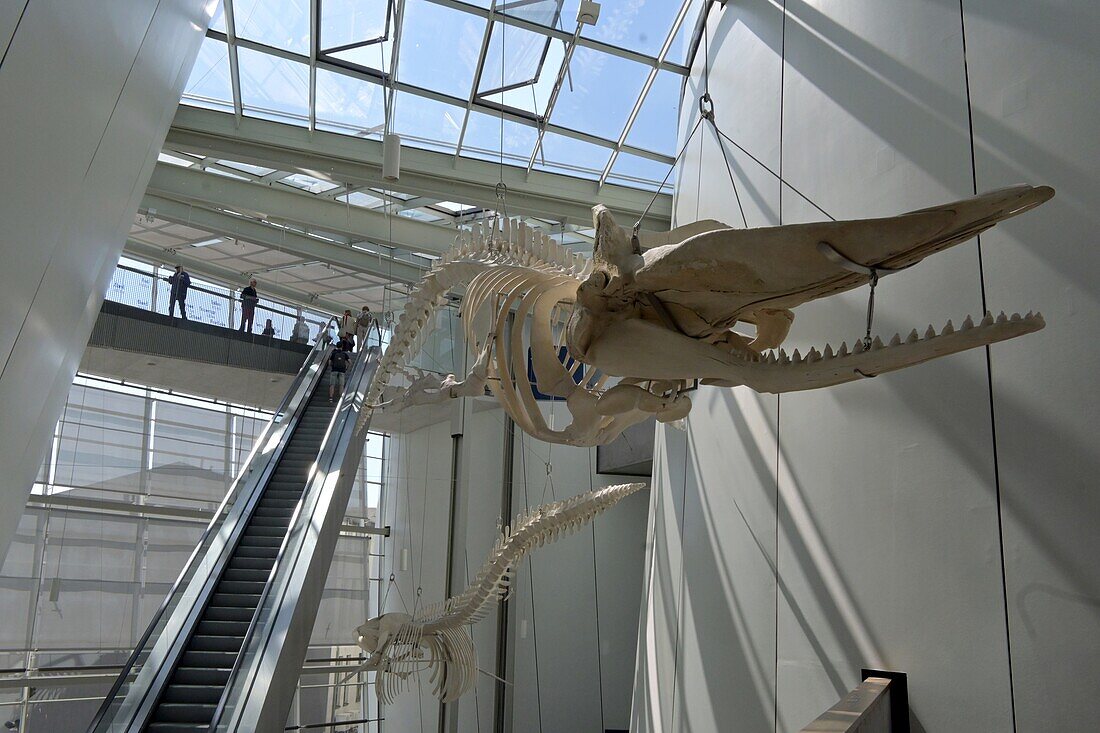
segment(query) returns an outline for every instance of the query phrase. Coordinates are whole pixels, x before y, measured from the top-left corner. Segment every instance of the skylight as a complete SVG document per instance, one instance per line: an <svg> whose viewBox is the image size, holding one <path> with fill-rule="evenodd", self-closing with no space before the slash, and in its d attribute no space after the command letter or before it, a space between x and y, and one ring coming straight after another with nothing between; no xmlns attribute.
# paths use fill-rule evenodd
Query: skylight
<svg viewBox="0 0 1100 733"><path fill-rule="evenodd" d="M577 0L290 0L222 0L183 95L186 104L377 141L389 123L407 145L467 157L500 161L507 165L656 190L673 161L678 105L687 45L703 0L604 0L596 26L576 24Z"/></svg>

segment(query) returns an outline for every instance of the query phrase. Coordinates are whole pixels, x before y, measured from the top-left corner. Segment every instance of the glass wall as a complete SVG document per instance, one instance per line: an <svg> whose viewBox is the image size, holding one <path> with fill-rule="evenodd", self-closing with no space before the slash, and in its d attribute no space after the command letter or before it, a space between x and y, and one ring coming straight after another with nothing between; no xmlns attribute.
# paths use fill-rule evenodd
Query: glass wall
<svg viewBox="0 0 1100 733"><path fill-rule="evenodd" d="M170 285L165 279L174 273L173 269L145 263L124 256L120 258L106 294L106 299L163 314L170 314ZM240 324L240 285L232 288L193 276L186 303L188 318L196 322L228 328L237 328ZM310 327L310 341L315 338L328 317L322 313L261 297L254 316L253 333L261 334L267 321L271 319L276 339L290 339L296 319L300 314ZM174 314L179 315L178 305Z"/></svg>
<svg viewBox="0 0 1100 733"><path fill-rule="evenodd" d="M13 731L83 731L186 560L271 414L246 407L78 375L56 427L49 452L0 573L0 724ZM353 641L354 628L374 612L381 545L367 530L379 517L384 436L372 433L358 472L313 636L307 667L347 668L309 674L289 724L340 712L344 721L378 718L363 679L338 684L358 662L357 648L342 646ZM4 680L4 676L28 674L31 682ZM343 730L374 730L365 724ZM356 703L360 713L348 715Z"/></svg>

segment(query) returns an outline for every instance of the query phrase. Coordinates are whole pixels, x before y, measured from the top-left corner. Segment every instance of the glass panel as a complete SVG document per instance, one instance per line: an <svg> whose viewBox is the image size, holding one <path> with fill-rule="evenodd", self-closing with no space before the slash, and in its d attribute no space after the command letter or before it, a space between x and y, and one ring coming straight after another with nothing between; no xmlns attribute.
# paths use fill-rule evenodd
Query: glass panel
<svg viewBox="0 0 1100 733"><path fill-rule="evenodd" d="M225 18L224 13L224 0L218 0L217 8L216 8L210 24L210 29L224 33L226 32Z"/></svg>
<svg viewBox="0 0 1100 733"><path fill-rule="evenodd" d="M258 325L261 321L264 326L257 328L257 332L262 332L270 319L275 332L275 338L289 340L296 322L296 315L287 310L285 306L261 297L258 304L256 317Z"/></svg>
<svg viewBox="0 0 1100 733"><path fill-rule="evenodd" d="M680 0L637 0L633 2L603 3L598 23L594 25L585 25L582 31L583 36L651 56L657 56L668 35L681 5Z"/></svg>
<svg viewBox="0 0 1100 733"><path fill-rule="evenodd" d="M53 482L65 487L87 487L131 493L142 491L142 452L145 408L143 398L73 385L70 392L69 401L63 410L59 426L60 434Z"/></svg>
<svg viewBox="0 0 1100 733"><path fill-rule="evenodd" d="M469 97L478 60L486 22L476 16L422 0L410 0L405 6L402 33L398 77L402 82L463 99Z"/></svg>
<svg viewBox="0 0 1100 733"><path fill-rule="evenodd" d="M626 139L628 144L655 152L671 155L675 155L677 129L680 105L680 93L683 76L669 72L659 71L644 101L637 117Z"/></svg>
<svg viewBox="0 0 1100 733"><path fill-rule="evenodd" d="M133 306L147 310L151 308L153 284L153 276L116 268L104 298L108 300Z"/></svg>
<svg viewBox="0 0 1100 733"><path fill-rule="evenodd" d="M548 37L543 34L495 22L492 32L479 87L479 94L502 88L534 81L543 65L543 57L548 51ZM551 45L558 47L558 64L547 67L552 76L556 74L560 65L562 43L556 42Z"/></svg>
<svg viewBox="0 0 1100 733"><path fill-rule="evenodd" d="M305 55L309 54L310 10L310 0L233 0L234 22L236 36Z"/></svg>
<svg viewBox="0 0 1100 733"><path fill-rule="evenodd" d="M281 183L316 194L325 192L340 187L338 184L311 176L303 174L293 174L282 179Z"/></svg>
<svg viewBox="0 0 1100 733"><path fill-rule="evenodd" d="M386 33L389 0L321 0L321 29L320 41L322 50L382 38Z"/></svg>
<svg viewBox="0 0 1100 733"><path fill-rule="evenodd" d="M316 124L319 129L380 139L385 120L384 111L384 88L378 84L357 79L322 69L317 69L317 91Z"/></svg>
<svg viewBox="0 0 1100 733"><path fill-rule="evenodd" d="M681 64L687 64L687 56L692 38L703 7L703 0L690 0L690 7L671 45L666 57L668 61Z"/></svg>
<svg viewBox="0 0 1100 733"><path fill-rule="evenodd" d="M611 183L617 183L638 188L645 188L651 190L656 190L658 186L671 169L671 165L627 153L620 153L607 180ZM662 192L670 193L673 187L675 174L668 174L668 180Z"/></svg>
<svg viewBox="0 0 1100 733"><path fill-rule="evenodd" d="M265 167L236 161L220 160L219 163L224 166L251 173L258 176L265 176L275 171L275 169Z"/></svg>
<svg viewBox="0 0 1100 733"><path fill-rule="evenodd" d="M611 149L549 132L544 135L541 155L536 156L534 168L541 170L586 178L599 178L611 154Z"/></svg>
<svg viewBox="0 0 1100 733"><path fill-rule="evenodd" d="M404 143L418 147L452 153L455 151L465 110L455 106L407 93L398 92L395 99L394 120L394 131L401 135Z"/></svg>
<svg viewBox="0 0 1100 733"><path fill-rule="evenodd" d="M324 55L369 69L388 73L392 56L392 40L387 40L381 42L353 48Z"/></svg>
<svg viewBox="0 0 1100 733"><path fill-rule="evenodd" d="M497 162L500 158L501 140L501 118L472 110L467 124L462 153L468 156ZM533 127L507 120L503 121L503 135L504 163L517 166L526 166L537 138L537 130Z"/></svg>
<svg viewBox="0 0 1100 733"><path fill-rule="evenodd" d="M300 125L308 124L308 66L245 48L238 48L238 54L242 102L245 113L253 116Z"/></svg>
<svg viewBox="0 0 1100 733"><path fill-rule="evenodd" d="M233 111L233 101L227 43L206 36L203 41L197 58L184 92L183 101L188 104L223 111Z"/></svg>
<svg viewBox="0 0 1100 733"><path fill-rule="evenodd" d="M577 9L579 4L578 0L521 0L502 0L497 3L497 7L507 15L519 18L551 28L565 28L571 32L574 26Z"/></svg>
<svg viewBox="0 0 1100 733"><path fill-rule="evenodd" d="M616 141L621 133L626 120L636 101L649 72L648 68L638 63L580 46L574 53L570 66L572 84L564 84L551 117L553 124Z"/></svg>

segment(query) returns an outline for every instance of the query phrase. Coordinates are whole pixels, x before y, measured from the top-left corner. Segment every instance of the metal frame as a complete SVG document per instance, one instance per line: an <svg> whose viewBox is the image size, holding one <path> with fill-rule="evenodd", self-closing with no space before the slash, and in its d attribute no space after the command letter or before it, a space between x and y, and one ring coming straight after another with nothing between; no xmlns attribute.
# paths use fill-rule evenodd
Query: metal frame
<svg viewBox="0 0 1100 733"><path fill-rule="evenodd" d="M425 0L431 4L484 19L485 29L477 65L469 93L461 97L403 82L398 77L404 9L404 0L388 0L386 16L386 33L381 37L330 48L321 47L320 30L324 9L323 0L310 0L310 37L308 55L237 37L231 0L225 0L226 32L210 30L206 35L227 43L231 78L233 117L239 125L245 117L242 103L238 49L245 48L306 65L309 77L308 114L303 120L309 134L316 131L316 100L317 70L322 69L386 87L385 128L391 129L394 93L401 92L453 105L465 111L455 151L446 157L462 158L470 113L477 111L535 128L538 132L538 141L528 156L527 171L532 170L539 155L542 137L547 131L612 150L609 162L598 177L597 188L603 187L615 162L623 152L667 164L674 164L672 156L626 144L626 138L659 70L686 77L691 72L688 66L670 61L668 56L671 45L688 13L692 0L679 0L679 8L660 52L655 56L587 37L578 30L568 32L560 27L561 11L558 11L559 27L551 27L511 14L500 0L483 9L459 0ZM550 43L558 40L567 46L567 56L577 47L587 48L649 67L649 76L636 100L628 124L614 140L554 124L552 102L546 110L535 112L503 106L487 98L502 91L498 89L480 90L486 56L496 24L524 30L545 37L543 52L535 77L527 82L508 86L520 87L534 83L546 72L557 71L557 79L550 99L556 98L568 75L568 59L556 70L546 69L545 62ZM392 36L393 42L388 69L373 68L334 57L332 53L382 43ZM649 186L659 186L660 181L646 181Z"/></svg>

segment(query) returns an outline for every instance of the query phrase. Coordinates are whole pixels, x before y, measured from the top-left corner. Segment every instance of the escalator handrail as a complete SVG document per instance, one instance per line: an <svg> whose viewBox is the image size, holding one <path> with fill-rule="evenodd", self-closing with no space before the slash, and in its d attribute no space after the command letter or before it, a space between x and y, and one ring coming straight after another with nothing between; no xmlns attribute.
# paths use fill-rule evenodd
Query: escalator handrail
<svg viewBox="0 0 1100 733"><path fill-rule="evenodd" d="M256 467L251 465L260 447L264 445L269 432L280 415L285 415L296 392L308 373L315 359L329 347L323 336L336 319L332 317L322 330L318 338L269 423L253 446L245 465L213 515L173 584L147 626L138 642L100 706L87 731L96 731L102 723L158 625L189 574L208 538L224 517L225 513L244 478L253 472ZM274 459L278 453L273 451L268 460Z"/></svg>
<svg viewBox="0 0 1100 733"><path fill-rule="evenodd" d="M240 651L236 657L208 729L208 733L217 731L221 717L228 703L228 699L234 686L247 650L259 624L266 600L275 584L275 580L291 540L300 515L310 496L314 477L319 474L323 457L327 458L327 466L330 467L335 457L332 440L334 429L338 424L342 405L352 393L350 389L345 389L318 451L317 469L307 479L305 490L295 507L282 542L242 642ZM378 365L374 346L362 350L352 369L358 380L362 379L362 372L371 365L371 356L375 356L374 366ZM348 379L348 386L355 383L353 379ZM365 387L369 387L369 378ZM362 412L356 414L357 419Z"/></svg>

